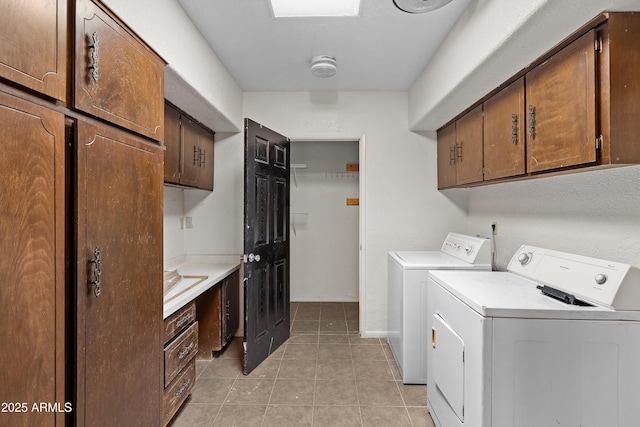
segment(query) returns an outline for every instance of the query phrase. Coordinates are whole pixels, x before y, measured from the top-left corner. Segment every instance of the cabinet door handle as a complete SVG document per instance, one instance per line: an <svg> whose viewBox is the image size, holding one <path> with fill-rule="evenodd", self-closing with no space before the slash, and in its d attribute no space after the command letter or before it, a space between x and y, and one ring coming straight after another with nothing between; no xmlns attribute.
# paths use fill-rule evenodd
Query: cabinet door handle
<svg viewBox="0 0 640 427"><path fill-rule="evenodd" d="M511 138L512 144L517 144L518 136L518 118L517 114L513 113L512 112L511 119Z"/></svg>
<svg viewBox="0 0 640 427"><path fill-rule="evenodd" d="M93 43L88 46L90 50L89 56L91 60L91 64L89 66L90 71L91 69L90 75L96 83L99 79L99 36L97 32L94 32L91 37Z"/></svg>
<svg viewBox="0 0 640 427"><path fill-rule="evenodd" d="M194 156L193 165L197 167L201 166L200 165L200 154L201 156L200 148L194 146Z"/></svg>
<svg viewBox="0 0 640 427"><path fill-rule="evenodd" d="M462 157L462 141L458 142L456 142L455 152L456 154L456 163L458 163L461 161Z"/></svg>
<svg viewBox="0 0 640 427"><path fill-rule="evenodd" d="M94 264L93 275L93 280L89 280L89 286L95 286L94 293L96 297L100 296L101 290L101 252L98 246L94 251L94 259L89 261L90 264Z"/></svg>
<svg viewBox="0 0 640 427"><path fill-rule="evenodd" d="M454 146L450 145L449 154L449 164L454 164L455 162L455 150ZM457 142L456 145L457 147Z"/></svg>
<svg viewBox="0 0 640 427"><path fill-rule="evenodd" d="M202 149L201 160L201 164L199 165L203 168L205 168L206 164L206 150L204 149Z"/></svg>
<svg viewBox="0 0 640 427"><path fill-rule="evenodd" d="M534 106L530 104L528 108L529 114L529 137L533 139L535 138L535 108Z"/></svg>

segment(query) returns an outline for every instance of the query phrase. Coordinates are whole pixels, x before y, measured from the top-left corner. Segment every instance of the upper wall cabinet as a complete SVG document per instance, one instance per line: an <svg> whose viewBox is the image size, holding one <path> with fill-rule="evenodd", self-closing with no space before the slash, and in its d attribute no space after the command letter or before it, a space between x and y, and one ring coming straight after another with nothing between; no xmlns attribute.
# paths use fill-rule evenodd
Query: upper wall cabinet
<svg viewBox="0 0 640 427"><path fill-rule="evenodd" d="M9 80L58 100L65 101L66 95L68 42L67 33L67 0L14 0L0 2L0 25L2 36L0 43L0 77Z"/></svg>
<svg viewBox="0 0 640 427"><path fill-rule="evenodd" d="M214 163L214 133L197 122L170 104L165 105L165 142L166 148L164 174L165 183L208 190L213 191Z"/></svg>
<svg viewBox="0 0 640 427"><path fill-rule="evenodd" d="M484 97L474 107L484 106L483 128L484 142L483 165L484 173L483 180L439 182L439 188L476 185L511 179L533 178L545 174L640 163L640 151L637 144L637 137L640 133L640 19L640 13L623 12L602 14L508 81L508 85ZM451 142L450 127L467 117L468 113L457 118L438 131L438 158L439 176L449 174L450 164L458 156L457 140Z"/></svg>
<svg viewBox="0 0 640 427"><path fill-rule="evenodd" d="M114 18L89 0L76 0L76 11L75 47L76 51L75 72L75 108L161 142L164 136L163 120L164 112L164 64L162 60Z"/></svg>
<svg viewBox="0 0 640 427"><path fill-rule="evenodd" d="M523 132L525 117L525 101L524 76L516 81L488 100L484 104L484 179L488 180L524 174L525 170L525 137Z"/></svg>
<svg viewBox="0 0 640 427"><path fill-rule="evenodd" d="M451 124L438 132L438 187L443 188L480 182L483 180L483 165L482 161L483 153L483 134L482 105L480 105Z"/></svg>
<svg viewBox="0 0 640 427"><path fill-rule="evenodd" d="M526 74L526 92L528 121L527 132L527 171L532 172L596 162L596 77L595 56L596 30L591 30L545 62Z"/></svg>

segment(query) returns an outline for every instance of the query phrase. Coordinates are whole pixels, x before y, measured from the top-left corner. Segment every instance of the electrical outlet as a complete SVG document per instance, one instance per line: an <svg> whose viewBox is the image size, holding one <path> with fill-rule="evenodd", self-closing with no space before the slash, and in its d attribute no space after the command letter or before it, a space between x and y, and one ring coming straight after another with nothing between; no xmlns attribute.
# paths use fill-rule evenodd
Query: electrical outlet
<svg viewBox="0 0 640 427"><path fill-rule="evenodd" d="M189 216L185 217L185 226L188 230L189 229L193 228L193 218Z"/></svg>
<svg viewBox="0 0 640 427"><path fill-rule="evenodd" d="M494 236L498 234L498 231L497 222L492 222L491 226L492 228L492 232Z"/></svg>

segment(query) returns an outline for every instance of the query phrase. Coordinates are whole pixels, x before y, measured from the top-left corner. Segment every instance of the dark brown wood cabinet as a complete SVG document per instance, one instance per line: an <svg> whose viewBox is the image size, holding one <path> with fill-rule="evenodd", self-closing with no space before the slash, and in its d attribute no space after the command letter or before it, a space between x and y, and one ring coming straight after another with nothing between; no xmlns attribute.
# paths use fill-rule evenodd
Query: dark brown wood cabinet
<svg viewBox="0 0 640 427"><path fill-rule="evenodd" d="M442 189L458 185L463 185L483 181L483 117L482 104L469 112L438 132L438 187ZM443 166L442 172L439 165Z"/></svg>
<svg viewBox="0 0 640 427"><path fill-rule="evenodd" d="M0 427L64 425L64 413L32 411L33 402L59 402L63 412L65 401L65 283L65 118L62 114L4 93L0 90L0 172L2 184L0 195L0 288L0 342L3 346L0 350L0 400L3 404L3 411L0 415Z"/></svg>
<svg viewBox="0 0 640 427"><path fill-rule="evenodd" d="M2 36L0 44L0 77L46 95L60 101L66 101L68 50L67 23L68 0L14 0L0 2L0 32Z"/></svg>
<svg viewBox="0 0 640 427"><path fill-rule="evenodd" d="M165 386L163 400L163 425L167 425L191 392L195 384L196 377L195 372L195 356L198 351L198 324L196 320L196 307L195 302L191 302L164 320L165 329L164 342L164 372L163 379Z"/></svg>
<svg viewBox="0 0 640 427"><path fill-rule="evenodd" d="M76 0L75 37L75 91L74 108L156 140L163 141L164 135L164 62L128 29L107 11L89 0Z"/></svg>
<svg viewBox="0 0 640 427"><path fill-rule="evenodd" d="M200 323L198 344L199 346L198 359L211 359L214 352L220 351L233 337L239 325L239 270L236 270L222 281L211 288L196 299L196 309L198 321Z"/></svg>
<svg viewBox="0 0 640 427"><path fill-rule="evenodd" d="M0 310L0 367L0 397L2 402L27 403L11 414L0 414L0 426L125 425L155 426L162 425L162 350L163 148L158 142L164 138L163 62L96 0L15 0L0 4L0 163L3 189L0 193L0 301L4 309ZM74 10L76 14L76 56L73 52ZM47 404L46 412L34 410L32 404Z"/></svg>
<svg viewBox="0 0 640 427"><path fill-rule="evenodd" d="M166 147L165 166L165 183L208 190L213 191L214 165L214 133L191 118L172 105L167 103L165 107L165 143Z"/></svg>
<svg viewBox="0 0 640 427"><path fill-rule="evenodd" d="M479 101L474 108L484 105L484 183L536 177L551 173L563 173L623 165L640 164L640 152L636 141L640 131L640 49L640 12L608 12L597 17L535 62L510 79L506 88L499 88ZM452 164L457 157L459 124L467 115L461 115L438 130L438 160L439 188L479 185L480 181L461 182L456 168L456 180L452 179Z"/></svg>
<svg viewBox="0 0 640 427"><path fill-rule="evenodd" d="M591 30L553 56L526 74L527 126L527 171L534 172L596 162L596 30Z"/></svg>
<svg viewBox="0 0 640 427"><path fill-rule="evenodd" d="M484 152L483 156L484 168L484 180L488 180L521 175L525 173L525 136L523 131L526 119L525 110L525 101L524 78L521 77L500 92L484 102Z"/></svg>
<svg viewBox="0 0 640 427"><path fill-rule="evenodd" d="M161 147L134 135L109 126L79 120L77 128L75 184L76 203L77 291L77 425L160 425L162 383L160 379L163 368L161 359L163 338L162 306L163 230L163 151Z"/></svg>

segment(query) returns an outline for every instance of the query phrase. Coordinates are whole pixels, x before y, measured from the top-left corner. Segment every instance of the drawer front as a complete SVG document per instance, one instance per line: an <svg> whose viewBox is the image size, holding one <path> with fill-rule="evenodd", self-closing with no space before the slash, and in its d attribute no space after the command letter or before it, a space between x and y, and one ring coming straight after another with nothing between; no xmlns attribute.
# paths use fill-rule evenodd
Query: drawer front
<svg viewBox="0 0 640 427"><path fill-rule="evenodd" d="M75 43L76 56L75 67L75 108L153 139L163 142L164 134L164 64L160 58L130 32L94 3L89 0L76 0Z"/></svg>
<svg viewBox="0 0 640 427"><path fill-rule="evenodd" d="M191 392L194 386L196 377L195 363L195 359L192 359L174 380L164 391L163 407L164 416L163 414L164 425L167 425L172 418Z"/></svg>
<svg viewBox="0 0 640 427"><path fill-rule="evenodd" d="M165 331L165 335L164 340L165 344L172 340L179 332L183 330L189 325L195 321L196 307L195 302L192 302L187 305L169 317L164 321Z"/></svg>
<svg viewBox="0 0 640 427"><path fill-rule="evenodd" d="M167 387L183 368L196 354L198 350L198 322L196 322L181 334L170 344L164 349L165 375L165 387Z"/></svg>

